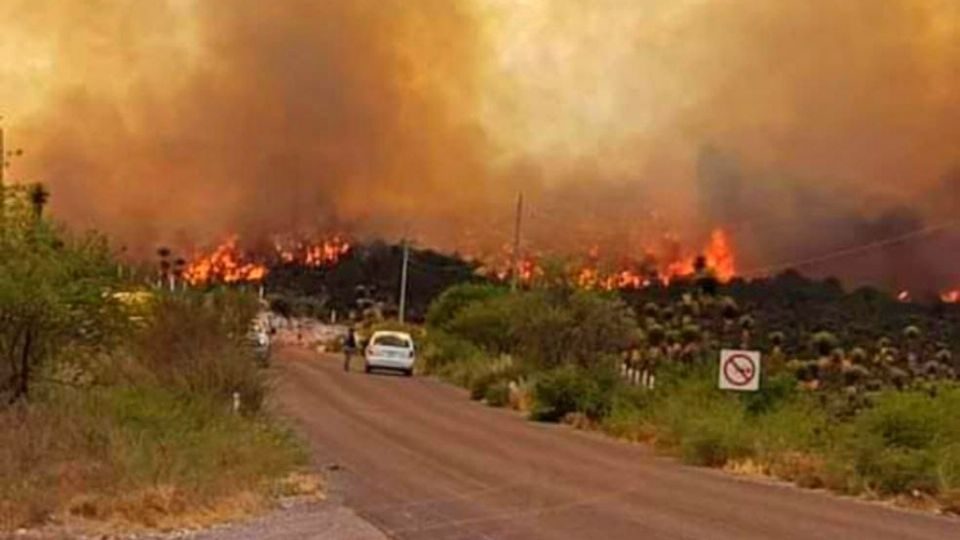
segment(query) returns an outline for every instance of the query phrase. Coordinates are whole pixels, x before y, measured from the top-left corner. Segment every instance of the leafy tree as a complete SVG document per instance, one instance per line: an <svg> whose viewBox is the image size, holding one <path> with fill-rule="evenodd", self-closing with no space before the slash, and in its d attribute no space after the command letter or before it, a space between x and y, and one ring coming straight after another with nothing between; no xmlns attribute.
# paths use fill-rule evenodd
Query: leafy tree
<svg viewBox="0 0 960 540"><path fill-rule="evenodd" d="M5 255L0 260L0 393L8 404L29 397L32 384L38 378L45 363L56 356L65 344L96 347L110 340L119 312L111 294L111 288L116 282L112 260L105 240L98 236L71 237L41 219L33 206L32 191L7 193L17 199L11 210L9 203L4 229L0 238L0 247Z"/></svg>

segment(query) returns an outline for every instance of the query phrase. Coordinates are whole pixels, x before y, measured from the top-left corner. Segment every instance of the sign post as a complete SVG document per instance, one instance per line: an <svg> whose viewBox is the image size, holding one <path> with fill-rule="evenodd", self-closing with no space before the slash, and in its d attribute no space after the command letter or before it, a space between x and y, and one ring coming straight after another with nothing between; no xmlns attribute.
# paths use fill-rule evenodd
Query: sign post
<svg viewBox="0 0 960 540"><path fill-rule="evenodd" d="M761 356L759 351L734 350L722 350L720 354L719 369L719 388L724 390L743 391L759 391L761 364Z"/></svg>

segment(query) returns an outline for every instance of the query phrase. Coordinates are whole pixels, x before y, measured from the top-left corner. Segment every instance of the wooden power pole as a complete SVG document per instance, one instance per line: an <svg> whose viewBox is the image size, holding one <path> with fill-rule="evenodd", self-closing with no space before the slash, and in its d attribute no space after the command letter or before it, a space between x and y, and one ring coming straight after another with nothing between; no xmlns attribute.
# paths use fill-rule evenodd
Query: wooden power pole
<svg viewBox="0 0 960 540"><path fill-rule="evenodd" d="M409 243L406 238L403 241L403 259L401 271L401 279L399 296L398 317L399 323L402 324L405 322L405 309L407 289L407 282L409 258Z"/></svg>
<svg viewBox="0 0 960 540"><path fill-rule="evenodd" d="M523 195L521 191L518 195L515 220L514 240L512 254L512 269L511 290L515 292L518 288L520 276L520 251L521 233L523 202Z"/></svg>

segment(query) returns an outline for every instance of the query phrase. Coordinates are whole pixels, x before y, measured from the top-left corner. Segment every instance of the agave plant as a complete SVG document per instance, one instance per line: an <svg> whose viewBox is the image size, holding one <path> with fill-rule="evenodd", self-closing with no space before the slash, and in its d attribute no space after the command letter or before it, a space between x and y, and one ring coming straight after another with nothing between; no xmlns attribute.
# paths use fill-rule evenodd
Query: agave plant
<svg viewBox="0 0 960 540"><path fill-rule="evenodd" d="M856 365L862 365L866 363L868 356L866 350L861 347L856 347L851 350L849 354L849 358L852 363Z"/></svg>
<svg viewBox="0 0 960 540"><path fill-rule="evenodd" d="M820 356L824 357L829 355L838 345L838 341L835 335L830 332L825 331L821 331L814 334L811 339L811 344L815 352Z"/></svg>
<svg viewBox="0 0 960 540"><path fill-rule="evenodd" d="M843 371L844 381L847 386L854 386L863 384L871 375L869 370L862 365L856 364L844 366Z"/></svg>

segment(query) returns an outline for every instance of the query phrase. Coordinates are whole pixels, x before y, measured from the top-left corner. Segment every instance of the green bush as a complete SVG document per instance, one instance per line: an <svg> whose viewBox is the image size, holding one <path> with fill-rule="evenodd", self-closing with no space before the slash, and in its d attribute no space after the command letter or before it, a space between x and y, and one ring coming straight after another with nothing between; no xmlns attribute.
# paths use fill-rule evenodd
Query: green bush
<svg viewBox="0 0 960 540"><path fill-rule="evenodd" d="M509 403L510 395L510 381L504 379L500 379L486 387L484 399L488 406L501 407L505 406Z"/></svg>
<svg viewBox="0 0 960 540"><path fill-rule="evenodd" d="M469 386L470 398L474 400L480 400L485 398L488 390L494 383L498 382L501 378L500 374L492 370L488 369L488 370L478 375L471 380Z"/></svg>
<svg viewBox="0 0 960 540"><path fill-rule="evenodd" d="M570 312L552 299L552 295L546 291L532 291L521 295L510 305L511 310L507 314L510 319L510 328L515 338L515 353L540 369L549 369L564 365L572 356L571 341L571 330L577 323Z"/></svg>
<svg viewBox="0 0 960 540"><path fill-rule="evenodd" d="M491 299L505 294L507 290L503 287L486 284L476 284L469 283L453 286L446 290L431 303L426 314L426 323L429 328L445 330L449 330L449 325L456 317L460 311L469 305Z"/></svg>
<svg viewBox="0 0 960 540"><path fill-rule="evenodd" d="M515 297L507 296L500 296L483 301L476 302L463 306L446 326L449 332L474 344L491 354L496 355L510 351L512 343L511 309L516 302Z"/></svg>
<svg viewBox="0 0 960 540"><path fill-rule="evenodd" d="M613 408L615 399L622 386L619 376L610 363L602 362L598 365L586 370L575 366L565 366L541 374L534 385L534 405L530 418L539 421L554 422L562 420L569 413L581 413L593 420L599 420L608 415Z"/></svg>
<svg viewBox="0 0 960 540"><path fill-rule="evenodd" d="M790 398L758 414L751 413L749 419L751 436L755 454L765 461L772 462L784 454L793 452L810 453L820 453L827 450L834 437L831 420L820 405L808 396L791 394Z"/></svg>
<svg viewBox="0 0 960 540"><path fill-rule="evenodd" d="M421 344L419 356L425 373L439 373L444 367L456 362L469 361L486 355L474 344L459 337L440 330L435 330L428 333Z"/></svg>
<svg viewBox="0 0 960 540"><path fill-rule="evenodd" d="M446 330L482 348L491 354L513 353L535 366L548 370L571 362L585 368L603 357L621 352L627 347L637 332L636 318L624 303L609 295L588 291L537 290L514 295L497 295L460 306L458 312L445 326Z"/></svg>
<svg viewBox="0 0 960 540"><path fill-rule="evenodd" d="M540 375L534 386L534 406L531 412L531 418L539 421L556 422L561 420L569 413L578 412L580 395L584 393L584 384L577 369L569 366L555 369Z"/></svg>
<svg viewBox="0 0 960 540"><path fill-rule="evenodd" d="M848 450L852 455L858 481L867 487L885 493L901 493L918 490L930 493L956 488L960 479L957 467L960 456L960 422L956 414L960 401L960 390L950 386L934 395L916 391L886 391L876 398L874 406L860 414L853 424L854 431L847 444Z"/></svg>
<svg viewBox="0 0 960 540"><path fill-rule="evenodd" d="M660 430L659 444L669 450L677 451L685 462L701 465L719 466L731 459L747 456L751 452L746 418L747 412L743 401L737 396L721 392L716 389L715 369L699 367L676 372L658 388L655 400L650 407L650 419Z"/></svg>
<svg viewBox="0 0 960 540"><path fill-rule="evenodd" d="M741 417L737 416L736 411L727 409L719 413L715 411L705 417L693 419L686 427L686 431L681 438L680 450L683 461L690 464L717 467L722 466L731 460L749 455L750 449L748 442L741 433L744 429Z"/></svg>
<svg viewBox="0 0 960 540"><path fill-rule="evenodd" d="M770 377L765 377L759 390L755 392L748 392L741 395L747 411L752 414L759 414L773 410L780 405L792 399L796 392L796 379L793 374L783 374Z"/></svg>
<svg viewBox="0 0 960 540"><path fill-rule="evenodd" d="M492 388L500 386L502 382L505 385L512 381L518 380L522 378L524 374L524 369L509 356L502 356L495 359L488 359L484 362L485 370L479 373L470 381L469 386L471 394L471 398L475 400L486 399Z"/></svg>
<svg viewBox="0 0 960 540"><path fill-rule="evenodd" d="M880 439L884 447L898 447L908 449L926 449L933 445L938 434L938 430L942 427L940 413L937 409L935 398L918 392L886 392L878 398L873 408L864 412L857 421L858 432Z"/></svg>
<svg viewBox="0 0 960 540"><path fill-rule="evenodd" d="M654 438L656 429L648 420L649 407L652 401L652 394L644 389L632 387L623 387L614 394L610 410L601 422L601 429L605 432L619 438L623 438L631 440L648 440Z"/></svg>

